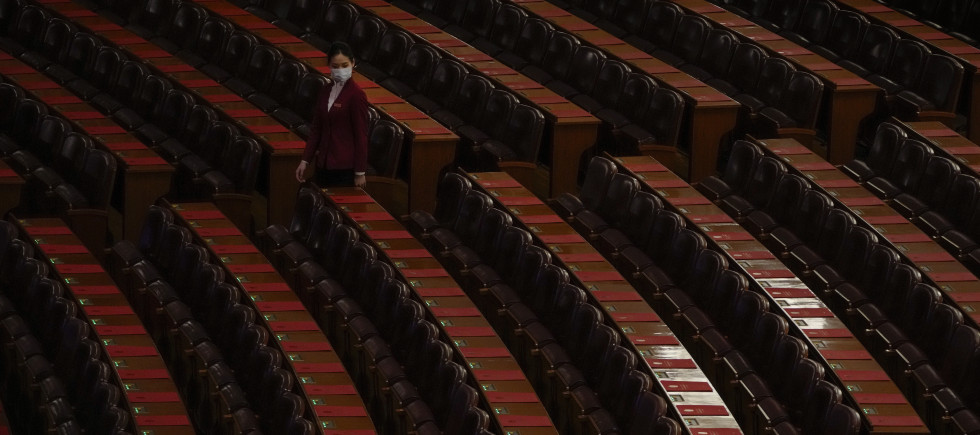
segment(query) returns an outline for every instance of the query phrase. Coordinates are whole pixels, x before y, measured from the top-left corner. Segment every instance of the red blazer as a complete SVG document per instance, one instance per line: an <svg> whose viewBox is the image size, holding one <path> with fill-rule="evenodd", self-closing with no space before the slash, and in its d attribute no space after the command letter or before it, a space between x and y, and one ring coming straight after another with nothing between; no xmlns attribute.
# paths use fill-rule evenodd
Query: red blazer
<svg viewBox="0 0 980 435"><path fill-rule="evenodd" d="M329 97L333 84L326 86L320 91L313 115L312 125L303 156L303 160L314 163L316 168L333 169L352 169L356 172L363 172L367 170L368 116L368 105L366 93L350 78L343 87L335 101L332 109L328 111Z"/></svg>

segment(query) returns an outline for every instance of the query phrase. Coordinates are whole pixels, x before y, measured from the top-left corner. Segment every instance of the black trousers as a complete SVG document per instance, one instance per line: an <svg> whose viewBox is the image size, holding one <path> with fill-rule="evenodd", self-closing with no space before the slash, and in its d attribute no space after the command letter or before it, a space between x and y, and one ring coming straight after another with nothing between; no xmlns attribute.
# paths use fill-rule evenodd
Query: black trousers
<svg viewBox="0 0 980 435"><path fill-rule="evenodd" d="M314 181L320 187L354 187L354 169L340 169L334 170L319 168L315 170Z"/></svg>

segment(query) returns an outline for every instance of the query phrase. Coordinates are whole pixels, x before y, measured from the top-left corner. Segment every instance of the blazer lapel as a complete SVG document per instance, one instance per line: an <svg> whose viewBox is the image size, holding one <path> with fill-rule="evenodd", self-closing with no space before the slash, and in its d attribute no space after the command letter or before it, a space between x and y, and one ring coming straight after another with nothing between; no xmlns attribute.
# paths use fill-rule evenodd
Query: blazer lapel
<svg viewBox="0 0 980 435"><path fill-rule="evenodd" d="M344 107L342 106L346 104L351 92L351 90L354 85L352 81L348 80L348 81L343 87L337 97L334 103L334 106L329 109Z"/></svg>

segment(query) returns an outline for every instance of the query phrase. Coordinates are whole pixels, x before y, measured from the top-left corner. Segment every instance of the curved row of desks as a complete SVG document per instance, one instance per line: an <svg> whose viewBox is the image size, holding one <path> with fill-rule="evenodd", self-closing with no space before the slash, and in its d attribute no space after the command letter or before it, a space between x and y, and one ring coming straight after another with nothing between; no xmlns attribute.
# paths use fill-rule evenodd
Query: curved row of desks
<svg viewBox="0 0 980 435"><path fill-rule="evenodd" d="M227 275L247 297L241 301L252 306L257 315L256 322L266 327L270 334L269 346L277 348L284 355L283 366L293 373L307 405L314 413L319 430L326 434L336 433L363 435L375 433L373 424L351 378L328 340L308 310L282 277L244 234L212 203L164 203L174 212L175 222L191 230L197 243L207 248L213 261L224 268Z"/></svg>
<svg viewBox="0 0 980 435"><path fill-rule="evenodd" d="M122 402L129 406L137 432L161 434L190 434L194 431L176 387L153 341L124 295L96 258L61 219L39 218L17 219L13 220L25 237L23 241L32 243L36 251L51 263L52 268L66 288L65 297L75 302L79 309L79 316L92 325L93 340L102 346L102 354L107 356L124 398Z"/></svg>
<svg viewBox="0 0 980 435"><path fill-rule="evenodd" d="M924 24L873 0L835 0L835 3L844 8L860 12L874 23L888 26L904 37L912 38L927 45L934 52L940 52L957 59L964 68L964 84L960 98L961 112L966 114L967 118L968 137L975 142L980 142L980 70L980 49Z"/></svg>
<svg viewBox="0 0 980 435"><path fill-rule="evenodd" d="M650 157L625 157L614 159L621 169L637 178L645 190L655 194L687 220L689 228L696 229L712 242L717 250L727 256L732 269L742 271L750 280L750 287L767 297L776 313L790 321L790 333L806 342L810 350L810 357L824 365L828 376L834 379L845 395L845 401L853 404L861 411L865 426L873 432L888 433L925 433L929 431L895 384L859 341L806 285L762 244L711 201Z"/></svg>
<svg viewBox="0 0 980 435"><path fill-rule="evenodd" d="M965 319L976 328L980 319L980 280L933 239L880 199L838 169L795 141L779 139L758 140L758 142L766 152L778 158L810 181L812 185L831 196L835 202L849 210L861 225L877 233L881 242L891 245L904 257L907 263L919 269L925 281L933 285L945 294L946 302L961 309Z"/></svg>
<svg viewBox="0 0 980 435"><path fill-rule="evenodd" d="M500 207L511 215L515 224L528 230L533 236L536 244L546 248L553 254L553 262L567 269L572 282L585 290L590 297L590 303L600 308L606 315L606 323L621 332L624 344L638 355L641 363L638 368L651 376L657 386L655 392L670 398L668 402L673 414L680 417L679 421L694 433L724 433L738 431L738 425L733 415L705 374L671 330L644 299L609 262L566 222L531 192L506 173L466 173L475 188L487 193Z"/></svg>
<svg viewBox="0 0 980 435"><path fill-rule="evenodd" d="M651 150L652 154L663 159L680 173L687 174L689 179L696 180L709 176L714 172L720 145L735 127L740 104L715 89L638 49L590 23L544 0L511 0L513 4L522 7L528 14L550 22L556 28L563 29L576 35L584 42L600 49L610 57L621 60L635 70L645 72L654 78L658 83L681 93L688 107L681 133L682 143L686 148L687 160L683 159L678 149L663 149Z"/></svg>
<svg viewBox="0 0 980 435"><path fill-rule="evenodd" d="M112 154L117 164L116 180L117 192L113 194L112 206L125 216L137 217L160 196L166 194L170 189L174 168L128 131L43 73L6 53L0 53L0 73L9 81L22 88L26 95L46 104L52 114L56 114L71 122L75 130L92 138L99 148ZM93 249L105 241L104 221L99 224L85 227L82 235L88 246ZM136 217L124 223L124 235L134 235L140 226ZM11 202L11 207L17 206L17 202Z"/></svg>
<svg viewBox="0 0 980 435"><path fill-rule="evenodd" d="M372 245L394 266L402 281L408 284L417 300L422 302L429 314L453 348L459 360L464 361L471 377L478 385L478 391L492 413L493 425L506 433L553 434L556 430L547 412L517 362L491 326L471 300L442 266L398 221L370 196L356 188L323 189L323 196L359 230L363 240Z"/></svg>
<svg viewBox="0 0 980 435"><path fill-rule="evenodd" d="M745 42L752 42L760 46L770 54L788 60L801 70L810 72L820 78L826 87L822 115L818 118L818 129L826 130L826 156L829 161L843 163L853 158L860 122L874 112L880 88L868 82L855 74L777 34L757 25L750 21L704 0L670 0L689 12L697 14L718 25L729 29Z"/></svg>

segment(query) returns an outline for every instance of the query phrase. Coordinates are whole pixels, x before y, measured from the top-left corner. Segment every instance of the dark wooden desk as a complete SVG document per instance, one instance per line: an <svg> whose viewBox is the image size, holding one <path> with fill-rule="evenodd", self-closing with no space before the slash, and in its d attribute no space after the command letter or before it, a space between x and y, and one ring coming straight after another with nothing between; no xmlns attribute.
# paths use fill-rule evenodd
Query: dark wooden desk
<svg viewBox="0 0 980 435"><path fill-rule="evenodd" d="M684 425L693 433L703 430L710 433L721 432L736 432L740 430L734 417L708 378L678 339L646 301L610 263L567 223L531 192L505 172L465 174L475 186L492 197L500 208L511 214L515 223L531 232L538 245L545 247L553 254L553 262L564 267L574 282L587 292L591 303L607 314L605 322L623 334L623 344L639 355L638 361L643 361L638 368L651 376L658 385L659 394L670 398L671 415ZM686 391L681 388L681 382L692 382L702 387L696 391Z"/></svg>
<svg viewBox="0 0 980 435"><path fill-rule="evenodd" d="M525 162L502 162L500 168L533 187L536 192L544 196L556 196L562 193L576 190L579 159L586 150L595 144L600 121L574 104L475 48L432 25L394 6L370 1L351 0L350 2L366 13L374 15L392 25L418 35L421 39L430 43L446 57L453 57L470 66L473 72L482 74L498 86L512 90L522 102L538 109L545 115L546 130L543 136L542 150L543 160L530 165Z"/></svg>
<svg viewBox="0 0 980 435"><path fill-rule="evenodd" d="M416 300L421 301L454 350L459 360L464 361L471 376L481 388L478 389L494 420L491 426L503 433L542 434L557 434L555 426L524 373L503 342L475 305L438 261L432 257L422 244L408 233L400 222L363 190L355 188L323 189L324 197L345 216L348 222L360 232L362 239L370 243L383 255L413 292Z"/></svg>
<svg viewBox="0 0 980 435"><path fill-rule="evenodd" d="M17 73L4 73L10 81L24 88L26 94L48 105L52 113L60 115L73 124L76 130L94 139L97 146L113 155L117 163L116 182L110 204L123 215L122 237L134 241L138 236L142 216L148 206L169 191L174 169L155 152L112 120L100 113L96 109L50 79L19 60L9 59L0 69L0 73L6 71L21 71ZM71 218L73 228L80 233L90 248L97 249L104 245L107 221L96 216L79 215Z"/></svg>
<svg viewBox="0 0 980 435"><path fill-rule="evenodd" d="M814 74L822 80L825 86L825 97L817 127L826 132L826 156L829 161L840 164L853 158L860 122L874 111L879 88L847 70L808 50L735 14L703 0L670 0L690 13L696 14L733 32L743 42L752 43L766 50L770 55L788 60L799 69Z"/></svg>
<svg viewBox="0 0 980 435"><path fill-rule="evenodd" d="M968 138L974 142L980 142L980 70L980 49L915 20L873 0L835 0L842 8L858 11L875 23L888 26L904 37L910 37L927 45L935 52L945 54L958 60L964 68L964 83L960 96L959 111L967 116Z"/></svg>
<svg viewBox="0 0 980 435"><path fill-rule="evenodd" d="M78 25L84 27L155 68L163 75L170 77L177 88L182 87L196 95L199 103L211 106L226 121L237 122L236 117L228 113L224 107L216 107L214 103L238 103L240 109L254 111L258 109L230 91L192 68L184 62L136 34L124 29L103 17L86 10L76 3L51 3L44 5L52 10L67 16L74 14L71 19ZM257 187L267 186L266 191L259 191L266 196L268 205L264 218L272 222L288 222L287 210L292 209L298 183L293 175L296 164L295 158L302 154L302 139L271 120L254 126L238 123L244 132L257 139L263 148L263 154ZM252 191L245 194L216 194L213 199L230 215L241 228L250 228L252 223L251 202ZM136 216L142 217L144 210L137 211Z"/></svg>
<svg viewBox="0 0 980 435"><path fill-rule="evenodd" d="M719 252L726 254L730 262L730 269L739 271L749 277L750 287L770 300L770 309L788 320L791 334L808 342L809 357L821 363L827 370L828 380L837 384L845 395L845 401L862 412L863 425L874 433L928 433L927 429L898 388L840 319L835 316L800 279L749 233L693 187L680 185L678 177L670 173L663 165L648 157L615 158L621 169L638 178L646 190L655 194L688 221L688 227L696 230L706 236Z"/></svg>
<svg viewBox="0 0 980 435"><path fill-rule="evenodd" d="M0 216L7 215L5 214L17 206L20 202L22 190L25 181L12 169L2 160L0 160Z"/></svg>
<svg viewBox="0 0 980 435"><path fill-rule="evenodd" d="M679 173L685 174L690 180L699 180L715 173L719 147L735 126L740 105L725 95L669 65L641 51L595 26L544 0L510 1L531 14L548 21L556 27L577 34L584 43L603 50L608 56L619 59L631 66L634 71L647 73L661 85L681 93L687 105L682 126L688 126L682 130L679 147L651 147L640 150L645 154L652 155L664 161Z"/></svg>
<svg viewBox="0 0 980 435"><path fill-rule="evenodd" d="M13 219L23 234L23 240L33 244L39 254L50 263L66 290L65 297L73 300L80 312L78 317L91 323L92 339L102 347L103 355L107 356L118 381L117 386L125 398L118 404L132 414L133 426L137 433L174 434L191 434L195 433L173 380L153 341L123 294L96 259L62 220L47 218Z"/></svg>

